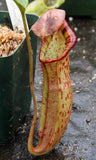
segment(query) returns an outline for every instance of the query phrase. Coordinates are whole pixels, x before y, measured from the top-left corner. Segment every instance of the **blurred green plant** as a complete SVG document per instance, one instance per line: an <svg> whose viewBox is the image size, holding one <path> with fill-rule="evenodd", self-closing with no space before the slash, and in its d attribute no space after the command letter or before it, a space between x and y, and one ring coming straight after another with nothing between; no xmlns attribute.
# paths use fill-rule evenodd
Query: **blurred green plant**
<svg viewBox="0 0 96 160"><path fill-rule="evenodd" d="M51 9L60 7L65 1L66 0L35 0L28 4L27 8L26 6L26 11L24 12L29 13L34 13L38 15L39 16L40 16L46 11Z"/></svg>

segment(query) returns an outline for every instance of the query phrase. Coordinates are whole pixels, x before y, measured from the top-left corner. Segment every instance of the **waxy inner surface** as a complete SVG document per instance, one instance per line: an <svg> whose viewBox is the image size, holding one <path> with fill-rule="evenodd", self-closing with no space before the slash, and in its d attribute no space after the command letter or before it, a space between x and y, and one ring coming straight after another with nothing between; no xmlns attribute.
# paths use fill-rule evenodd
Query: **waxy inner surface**
<svg viewBox="0 0 96 160"><path fill-rule="evenodd" d="M43 51L41 55L40 56L40 60L41 58L44 62L44 60L57 59L61 56L64 51L66 46L65 43L66 43L65 38L63 34L61 29L57 31L53 34L52 35L45 38L44 38L43 42L43 46L44 44L45 46L42 51ZM46 46L45 44L46 42Z"/></svg>

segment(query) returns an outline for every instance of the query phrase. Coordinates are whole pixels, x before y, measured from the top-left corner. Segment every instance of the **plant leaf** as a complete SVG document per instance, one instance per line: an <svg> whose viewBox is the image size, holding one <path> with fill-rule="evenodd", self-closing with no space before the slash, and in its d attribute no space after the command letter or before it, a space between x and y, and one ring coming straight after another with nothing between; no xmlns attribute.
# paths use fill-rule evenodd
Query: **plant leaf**
<svg viewBox="0 0 96 160"><path fill-rule="evenodd" d="M14 0L14 1L18 6L21 12L25 12L26 7L28 6L28 2L30 1L26 0Z"/></svg>

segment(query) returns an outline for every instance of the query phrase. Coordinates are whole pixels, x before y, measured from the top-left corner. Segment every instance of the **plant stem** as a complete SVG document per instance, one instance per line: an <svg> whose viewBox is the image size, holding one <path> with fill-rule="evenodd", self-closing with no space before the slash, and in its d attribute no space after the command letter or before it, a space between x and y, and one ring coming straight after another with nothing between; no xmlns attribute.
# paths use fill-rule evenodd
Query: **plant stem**
<svg viewBox="0 0 96 160"><path fill-rule="evenodd" d="M33 99L34 107L34 115L33 119L34 123L35 123L37 116L37 104L35 96L34 88L33 79L33 52L30 40L30 38L27 27L25 13L21 13L22 15L22 16L24 27L26 38L28 48L29 58L29 73L30 87L31 94Z"/></svg>

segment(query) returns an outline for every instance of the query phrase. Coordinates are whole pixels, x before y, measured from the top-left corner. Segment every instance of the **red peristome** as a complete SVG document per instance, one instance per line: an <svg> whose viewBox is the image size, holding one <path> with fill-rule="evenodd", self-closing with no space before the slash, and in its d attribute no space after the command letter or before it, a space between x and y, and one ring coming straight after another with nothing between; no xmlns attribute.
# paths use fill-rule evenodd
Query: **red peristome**
<svg viewBox="0 0 96 160"><path fill-rule="evenodd" d="M65 17L65 12L64 10L56 9L51 9L53 10L49 10L43 14L37 22L32 26L32 30L38 37L43 38L47 36L51 35L60 28L64 21Z"/></svg>

